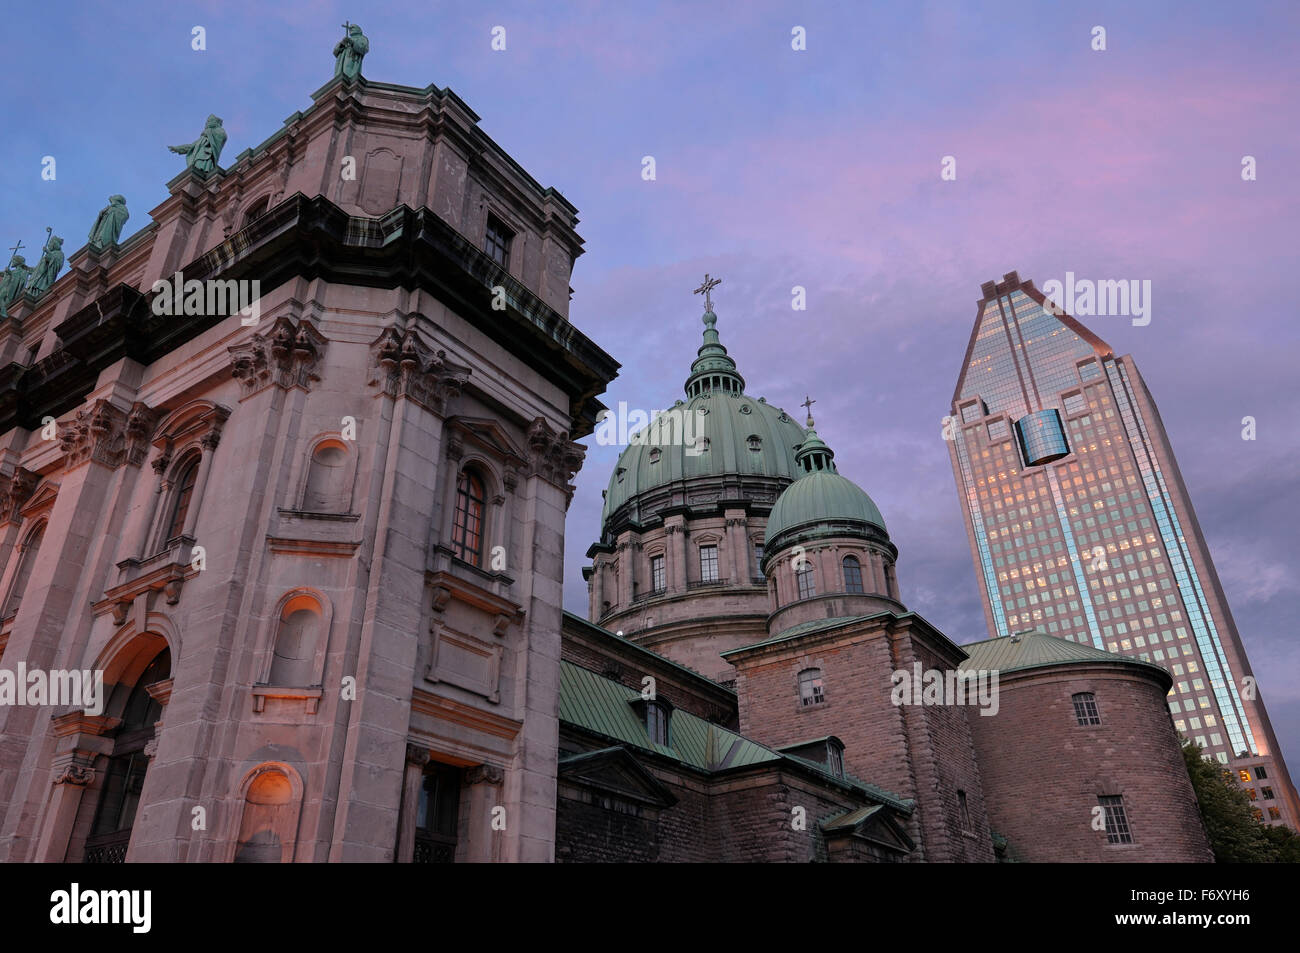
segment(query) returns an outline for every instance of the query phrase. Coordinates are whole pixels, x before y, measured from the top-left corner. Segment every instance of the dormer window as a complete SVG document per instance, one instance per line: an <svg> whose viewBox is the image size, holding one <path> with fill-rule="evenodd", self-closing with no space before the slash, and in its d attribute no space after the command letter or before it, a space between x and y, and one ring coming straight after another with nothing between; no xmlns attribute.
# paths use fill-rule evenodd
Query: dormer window
<svg viewBox="0 0 1300 953"><path fill-rule="evenodd" d="M649 463L654 464L658 463L663 452L658 448L655 448L650 451L649 458Z"/></svg>
<svg viewBox="0 0 1300 953"><path fill-rule="evenodd" d="M649 699L638 697L631 699L631 704L645 724L648 740L654 744L665 746L670 746L670 726L673 706L667 699L659 696Z"/></svg>
<svg viewBox="0 0 1300 953"><path fill-rule="evenodd" d="M750 435L747 439L747 445L749 450L753 452L761 452L762 446L761 438L757 435Z"/></svg>
<svg viewBox="0 0 1300 953"><path fill-rule="evenodd" d="M647 733L650 741L656 744L667 746L669 734L669 713L666 707L655 701L646 703L646 721Z"/></svg>
<svg viewBox="0 0 1300 953"><path fill-rule="evenodd" d="M831 773L838 777L844 777L843 752L841 747L833 743L828 743L827 749L828 761L828 768Z"/></svg>

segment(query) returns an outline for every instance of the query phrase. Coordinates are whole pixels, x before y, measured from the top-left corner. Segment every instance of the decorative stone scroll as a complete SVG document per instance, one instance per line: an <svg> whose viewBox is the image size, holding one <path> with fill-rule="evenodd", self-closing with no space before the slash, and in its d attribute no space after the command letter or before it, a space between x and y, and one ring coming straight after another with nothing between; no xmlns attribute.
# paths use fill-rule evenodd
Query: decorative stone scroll
<svg viewBox="0 0 1300 953"><path fill-rule="evenodd" d="M17 466L8 479L0 483L0 524L18 520L20 510L30 497L40 479L40 474Z"/></svg>

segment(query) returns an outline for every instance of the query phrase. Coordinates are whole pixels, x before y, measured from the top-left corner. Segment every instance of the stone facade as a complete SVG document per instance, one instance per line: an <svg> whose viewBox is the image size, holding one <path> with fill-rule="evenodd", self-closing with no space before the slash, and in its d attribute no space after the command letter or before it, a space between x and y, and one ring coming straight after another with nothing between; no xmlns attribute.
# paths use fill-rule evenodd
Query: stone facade
<svg viewBox="0 0 1300 953"><path fill-rule="evenodd" d="M543 189L476 127L477 117L450 91L335 80L273 137L209 176L183 172L145 227L121 245L71 254L71 271L34 305L24 299L0 329L3 522L0 643L5 668L102 670L109 690L103 713L13 705L0 708L0 861L377 861L423 859L550 861L554 856L558 671L565 512L602 391L618 366L567 322L570 271L581 250L574 208L552 189ZM154 281L183 278L260 281L257 323L233 311L159 315ZM458 482L467 471L478 481L472 555L457 530ZM489 217L511 237L502 257L483 252ZM452 813L452 831L434 831L434 797Z"/></svg>

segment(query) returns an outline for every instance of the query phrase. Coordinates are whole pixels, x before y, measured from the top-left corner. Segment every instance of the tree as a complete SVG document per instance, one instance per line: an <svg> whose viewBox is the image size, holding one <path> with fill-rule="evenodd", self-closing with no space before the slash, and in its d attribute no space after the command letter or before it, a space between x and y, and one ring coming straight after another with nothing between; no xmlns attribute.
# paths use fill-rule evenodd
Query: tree
<svg viewBox="0 0 1300 953"><path fill-rule="evenodd" d="M1187 740L1182 750L1215 859L1220 863L1294 862L1300 859L1300 836L1287 827L1268 827L1256 819L1252 802L1239 784L1235 774L1216 762L1205 758L1199 745Z"/></svg>

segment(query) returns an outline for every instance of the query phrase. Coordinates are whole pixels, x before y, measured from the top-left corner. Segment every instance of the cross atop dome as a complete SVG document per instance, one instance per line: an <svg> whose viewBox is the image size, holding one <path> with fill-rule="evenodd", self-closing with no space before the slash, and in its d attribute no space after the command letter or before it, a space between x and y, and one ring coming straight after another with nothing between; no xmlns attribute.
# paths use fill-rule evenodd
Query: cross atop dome
<svg viewBox="0 0 1300 953"><path fill-rule="evenodd" d="M817 402L806 395L805 402L799 406L804 406L807 412L806 419L806 426L810 428L814 427L814 421L811 412L811 405Z"/></svg>
<svg viewBox="0 0 1300 953"><path fill-rule="evenodd" d="M721 279L712 279L710 275L706 273L705 278L701 286L693 291L694 294L703 294L705 297L706 309L706 313L712 313L713 309L711 299L711 292L712 288L721 283Z"/></svg>

